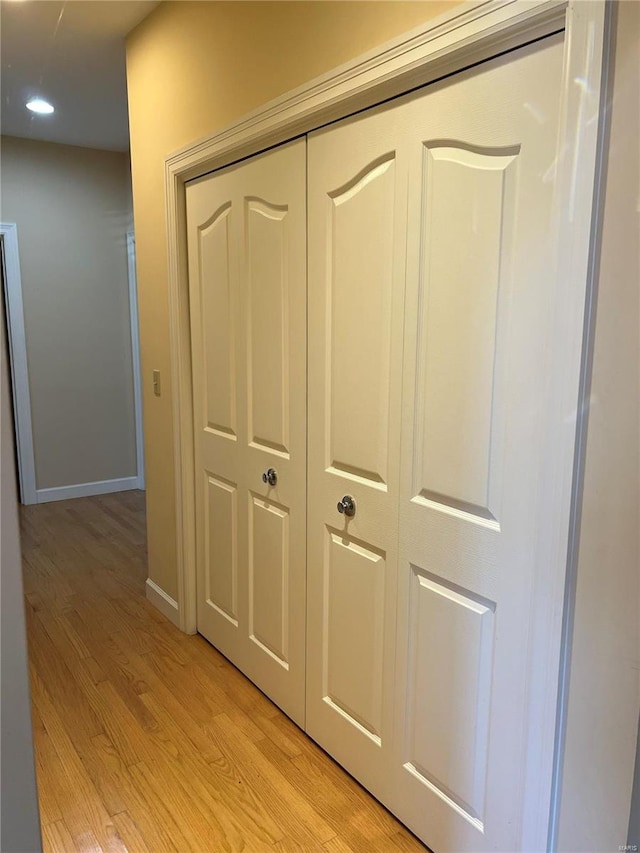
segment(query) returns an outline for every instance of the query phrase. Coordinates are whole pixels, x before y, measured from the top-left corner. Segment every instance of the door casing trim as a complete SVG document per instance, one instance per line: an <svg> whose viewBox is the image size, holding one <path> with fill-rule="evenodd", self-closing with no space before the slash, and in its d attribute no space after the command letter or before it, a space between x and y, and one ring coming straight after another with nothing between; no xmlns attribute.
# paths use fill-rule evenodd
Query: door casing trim
<svg viewBox="0 0 640 853"><path fill-rule="evenodd" d="M24 317L17 223L1 222L0 227L0 237L3 241L5 273L5 306L12 386L15 435L17 454L20 501L26 505L38 503L36 481L32 418Z"/></svg>
<svg viewBox="0 0 640 853"><path fill-rule="evenodd" d="M132 356L132 364L136 444L136 470L137 488L145 491L144 450L143 421L142 388L140 351L139 324L135 248L135 235L133 229L128 229L126 235L129 302Z"/></svg>
<svg viewBox="0 0 640 853"><path fill-rule="evenodd" d="M609 59L611 5L597 0L483 0L464 4L410 32L266 104L231 125L170 155L165 161L165 204L166 210L177 546L178 622L185 633L196 632L196 560L194 434L187 264L185 182L391 98L557 31L565 29L560 131L556 169L555 221L558 240L556 283L562 323L551 356L555 367L548 400L549 411L556 413L546 438L547 455L541 474L538 555L539 572L532 594L530 633L527 749L520 850L552 850L558 809L556 787L562 757L554 761L557 734L565 723L558 710L566 676L559 666L571 628L564 622L566 577L575 572L577 543L573 532L580 517L584 463L580 451L587 425L585 366L591 365L593 323L586 322L594 307L599 236L597 223L602 153L602 127L607 118L605 88Z"/></svg>

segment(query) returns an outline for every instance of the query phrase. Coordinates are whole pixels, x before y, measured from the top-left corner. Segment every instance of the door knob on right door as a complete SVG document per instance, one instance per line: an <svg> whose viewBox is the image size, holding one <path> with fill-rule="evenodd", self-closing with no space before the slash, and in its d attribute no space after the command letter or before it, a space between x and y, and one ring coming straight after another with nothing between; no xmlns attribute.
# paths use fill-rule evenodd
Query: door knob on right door
<svg viewBox="0 0 640 853"><path fill-rule="evenodd" d="M354 499L350 496L346 494L337 504L337 508L339 513L344 515L348 517L354 517L356 510L356 505Z"/></svg>
<svg viewBox="0 0 640 853"><path fill-rule="evenodd" d="M273 468L269 468L262 476L263 483L267 484L273 488L277 483L277 471Z"/></svg>

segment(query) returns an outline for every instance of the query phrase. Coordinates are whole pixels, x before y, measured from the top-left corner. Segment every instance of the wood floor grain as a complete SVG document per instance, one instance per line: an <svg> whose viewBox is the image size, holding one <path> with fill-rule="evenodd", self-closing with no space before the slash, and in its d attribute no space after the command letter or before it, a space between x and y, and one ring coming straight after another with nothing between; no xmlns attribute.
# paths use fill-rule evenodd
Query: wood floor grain
<svg viewBox="0 0 640 853"><path fill-rule="evenodd" d="M21 508L21 521L35 746L44 853L125 853L210 853L244 851L341 853L379 851L422 851L426 849L229 663L202 638L183 635L144 599L146 568L144 495L138 491Z"/></svg>

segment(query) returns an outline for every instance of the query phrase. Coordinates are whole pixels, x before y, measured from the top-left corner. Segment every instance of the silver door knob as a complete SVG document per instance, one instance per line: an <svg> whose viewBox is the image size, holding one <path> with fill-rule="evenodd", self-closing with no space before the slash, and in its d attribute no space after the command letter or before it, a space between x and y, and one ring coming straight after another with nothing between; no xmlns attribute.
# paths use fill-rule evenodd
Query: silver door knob
<svg viewBox="0 0 640 853"><path fill-rule="evenodd" d="M263 483L268 484L272 487L276 486L277 482L277 472L274 468L270 468L262 474Z"/></svg>
<svg viewBox="0 0 640 853"><path fill-rule="evenodd" d="M337 508L339 513L346 515L348 517L354 517L356 510L356 505L354 499L350 496L346 494L337 504Z"/></svg>

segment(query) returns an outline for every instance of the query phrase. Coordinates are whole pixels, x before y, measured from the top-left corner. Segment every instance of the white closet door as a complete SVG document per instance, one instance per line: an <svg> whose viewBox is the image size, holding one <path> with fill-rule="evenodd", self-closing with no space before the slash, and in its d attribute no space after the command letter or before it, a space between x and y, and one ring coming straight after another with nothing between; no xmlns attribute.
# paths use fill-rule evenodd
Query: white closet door
<svg viewBox="0 0 640 853"><path fill-rule="evenodd" d="M431 87L425 96L408 104L412 137L410 180L400 523L395 767L391 808L436 851L515 851L519 842L531 649L529 645L531 587L536 570L537 507L544 502L537 479L543 460L551 333L559 310L553 290L555 244L552 217L562 59L562 36L556 36Z"/></svg>
<svg viewBox="0 0 640 853"><path fill-rule="evenodd" d="M554 314L554 241L552 214L563 40L556 36L442 81L401 100L312 134L309 140L309 385L308 640L307 719L310 734L437 851L516 850L519 842L529 663L530 590L536 567L536 509L542 500L536 478L543 461L548 363ZM336 503L344 494L354 497L357 511L352 520L336 513ZM404 360L400 425L400 360Z"/></svg>
<svg viewBox="0 0 640 853"><path fill-rule="evenodd" d="M196 443L196 473L198 630L298 723L304 726L306 537L306 142L299 140L194 182L187 187L187 217ZM277 472L275 486L262 480L269 468Z"/></svg>
<svg viewBox="0 0 640 853"><path fill-rule="evenodd" d="M399 483L400 418L407 189L407 159L396 148L396 134L385 113L354 119L310 135L308 148L309 208L309 380L307 732L379 797L389 782L388 764L392 733ZM356 503L353 517L338 511L337 505L346 496Z"/></svg>

